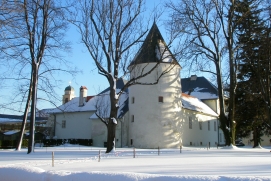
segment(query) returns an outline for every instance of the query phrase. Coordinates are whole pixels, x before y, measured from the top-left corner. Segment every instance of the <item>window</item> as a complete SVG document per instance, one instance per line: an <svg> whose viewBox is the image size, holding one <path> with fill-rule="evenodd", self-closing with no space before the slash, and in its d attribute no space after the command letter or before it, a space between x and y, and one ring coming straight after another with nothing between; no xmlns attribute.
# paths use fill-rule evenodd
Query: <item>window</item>
<svg viewBox="0 0 271 181"><path fill-rule="evenodd" d="M67 103L69 101L68 98L65 98L65 103Z"/></svg>
<svg viewBox="0 0 271 181"><path fill-rule="evenodd" d="M62 120L62 128L66 128L66 120Z"/></svg>
<svg viewBox="0 0 271 181"><path fill-rule="evenodd" d="M131 100L132 104L134 104L135 100L134 96L133 98L132 96L132 102Z"/></svg>
<svg viewBox="0 0 271 181"><path fill-rule="evenodd" d="M210 132L210 121L208 121L208 129Z"/></svg>
<svg viewBox="0 0 271 181"><path fill-rule="evenodd" d="M199 121L199 129L202 130L202 121Z"/></svg>
<svg viewBox="0 0 271 181"><path fill-rule="evenodd" d="M131 122L134 122L134 115L132 115L131 118Z"/></svg>
<svg viewBox="0 0 271 181"><path fill-rule="evenodd" d="M189 129L192 129L192 117L189 117Z"/></svg>
<svg viewBox="0 0 271 181"><path fill-rule="evenodd" d="M159 96L158 99L159 102L163 103L163 96Z"/></svg>
<svg viewBox="0 0 271 181"><path fill-rule="evenodd" d="M216 124L216 120L214 123L214 131L216 131L216 126L217 128Z"/></svg>
<svg viewBox="0 0 271 181"><path fill-rule="evenodd" d="M130 140L131 145L133 145L133 139Z"/></svg>

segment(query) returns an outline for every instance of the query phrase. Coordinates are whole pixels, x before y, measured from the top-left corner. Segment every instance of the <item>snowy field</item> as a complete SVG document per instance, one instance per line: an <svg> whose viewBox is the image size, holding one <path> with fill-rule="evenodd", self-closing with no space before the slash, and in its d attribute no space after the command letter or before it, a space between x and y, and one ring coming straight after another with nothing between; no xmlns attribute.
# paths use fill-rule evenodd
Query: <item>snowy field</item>
<svg viewBox="0 0 271 181"><path fill-rule="evenodd" d="M158 150L144 149L135 149L136 154L134 159L133 148L124 148L116 149L115 153L108 154L104 154L105 148L90 147L65 145L66 146L42 148L37 146L34 153L26 154L27 150L23 148L21 151L7 150L0 150L0 181L104 181L108 180L113 181L175 181L179 180L192 181L204 180L225 181L240 181L253 180L264 181L271 180L271 147L259 148L254 148L247 147L239 148L235 147L213 148L209 149L196 147L184 147L180 153L180 149L161 149L158 156ZM99 163L99 150L101 150L101 158ZM52 161L52 155L54 155L54 161Z"/></svg>

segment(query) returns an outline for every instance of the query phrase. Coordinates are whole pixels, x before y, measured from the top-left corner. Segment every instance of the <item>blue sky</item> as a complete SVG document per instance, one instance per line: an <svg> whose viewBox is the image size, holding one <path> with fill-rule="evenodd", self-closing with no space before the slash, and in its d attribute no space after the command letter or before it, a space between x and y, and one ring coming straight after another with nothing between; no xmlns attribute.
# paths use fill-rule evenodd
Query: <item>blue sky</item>
<svg viewBox="0 0 271 181"><path fill-rule="evenodd" d="M94 95L104 89L108 87L108 83L104 76L98 74L98 71L84 45L80 43L80 35L74 27L71 27L67 34L67 38L71 43L72 48L72 52L67 55L66 59L72 63L72 65L82 71L82 73L79 73L75 78L70 75L65 74L61 74L56 78L62 80L62 83L57 86L60 86L56 90L57 97L61 100L64 93L64 88L70 84L74 87L75 91L75 95L78 96L79 94L79 90L80 86L86 86L88 89L88 95ZM146 0L146 7L145 16L147 20L147 18L154 19L152 11L157 5L160 5L159 10L164 9L163 5L167 0ZM164 12L163 16L156 20L156 22L165 40L167 40L166 31L165 32L164 22L167 18L167 12ZM4 88L0 94L0 98L3 102L7 96L12 96L11 93L12 85L8 88ZM43 102L38 102L38 109L51 108L54 106L49 103ZM0 114L21 114L19 113L15 113L12 111L0 109ZM61 105L61 101L56 103L57 106ZM182 77L185 75L182 72ZM24 110L23 105L21 110ZM151 26L152 22L148 25Z"/></svg>
<svg viewBox="0 0 271 181"><path fill-rule="evenodd" d="M74 28L71 28L67 35L68 39L72 42L73 51L71 55L68 59L70 61L83 72L82 74L78 74L75 79L71 76L64 76L62 77L63 83L63 88L59 91L59 95L63 95L65 87L68 86L70 81L71 81L71 86L73 86L75 90L75 94L78 96L80 86L82 85L87 87L88 89L88 95L94 95L101 91L102 90L108 87L108 83L104 76L100 75L97 73L98 71L84 45L80 43L80 36L76 31ZM161 5L166 1L164 0L159 0L161 1L153 0L147 0L146 4L146 8L148 8L146 11L146 17L150 18L149 17L150 12L157 4L161 3ZM163 20L168 17L164 16L163 16L158 23L161 32L165 38L167 38L166 37L163 25ZM150 26L152 25L151 23Z"/></svg>

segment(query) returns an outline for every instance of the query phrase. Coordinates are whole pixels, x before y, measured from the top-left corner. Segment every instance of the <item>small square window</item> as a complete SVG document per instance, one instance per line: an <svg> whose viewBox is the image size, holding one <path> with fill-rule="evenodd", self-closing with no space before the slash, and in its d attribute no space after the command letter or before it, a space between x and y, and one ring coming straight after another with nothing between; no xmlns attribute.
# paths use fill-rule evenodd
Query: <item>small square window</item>
<svg viewBox="0 0 271 181"><path fill-rule="evenodd" d="M158 99L159 102L163 103L163 96L159 96Z"/></svg>

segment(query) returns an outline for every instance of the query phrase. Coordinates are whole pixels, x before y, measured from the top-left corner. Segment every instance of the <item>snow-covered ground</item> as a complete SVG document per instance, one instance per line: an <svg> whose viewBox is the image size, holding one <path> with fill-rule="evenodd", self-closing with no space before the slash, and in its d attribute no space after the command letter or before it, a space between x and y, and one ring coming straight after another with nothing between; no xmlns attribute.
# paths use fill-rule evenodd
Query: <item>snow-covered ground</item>
<svg viewBox="0 0 271 181"><path fill-rule="evenodd" d="M265 180L271 180L271 147L259 148L251 148L247 147L239 148L235 147L213 148L209 149L196 147L184 147L180 153L180 149L161 149L158 156L158 150L144 149L135 149L136 154L134 159L133 148L122 148L116 149L115 153L104 154L105 148L90 147L65 145L57 147L37 147L34 153L26 154L27 150L23 148L21 151L7 150L0 150L0 180L3 181L103 181L107 180L114 181L175 181L179 180L194 181L203 180L226 181ZM101 149L101 158L100 163L98 156ZM52 161L52 155L54 155L54 161Z"/></svg>

